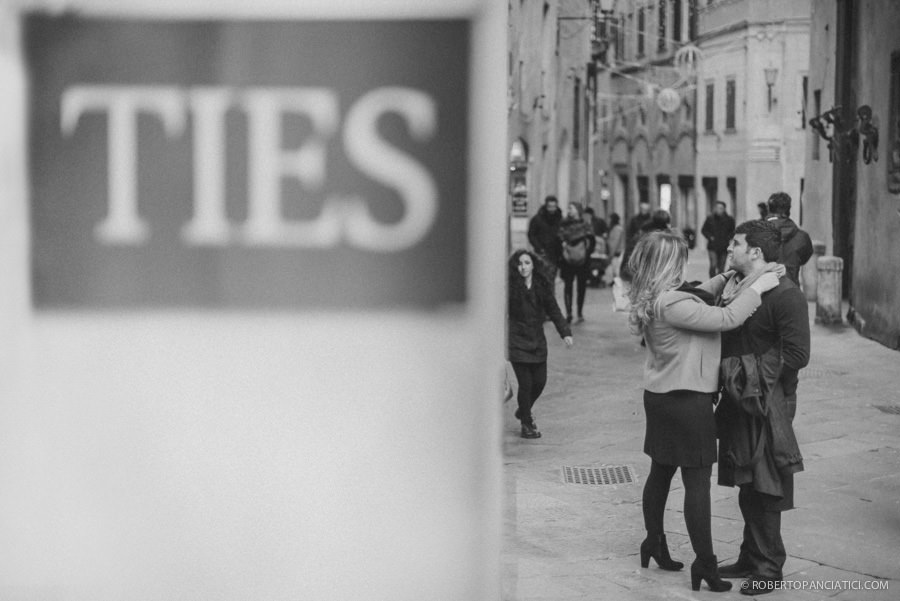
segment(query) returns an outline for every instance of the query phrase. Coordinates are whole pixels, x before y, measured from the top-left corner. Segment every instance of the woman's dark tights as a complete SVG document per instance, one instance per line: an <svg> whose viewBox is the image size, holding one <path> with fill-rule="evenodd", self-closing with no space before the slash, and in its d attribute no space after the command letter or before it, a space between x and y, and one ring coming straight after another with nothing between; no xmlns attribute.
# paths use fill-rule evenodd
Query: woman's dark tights
<svg viewBox="0 0 900 601"><path fill-rule="evenodd" d="M701 560L710 558L714 555L711 534L710 482L712 466L698 467L682 467L681 472L685 491L684 506L684 518L694 552ZM663 524L665 508L672 478L678 467L660 464L653 460L643 491L643 515L648 537L664 534Z"/></svg>
<svg viewBox="0 0 900 601"><path fill-rule="evenodd" d="M511 362L518 384L518 390L517 397L519 410L518 415L522 421L531 421L531 408L544 389L547 379L547 362L535 363Z"/></svg>
<svg viewBox="0 0 900 601"><path fill-rule="evenodd" d="M587 265L570 265L565 263L560 267L560 272L564 285L564 301L566 312L568 317L572 317L573 293L573 284L577 283L577 293L576 308L578 317L582 316L585 299L589 269Z"/></svg>

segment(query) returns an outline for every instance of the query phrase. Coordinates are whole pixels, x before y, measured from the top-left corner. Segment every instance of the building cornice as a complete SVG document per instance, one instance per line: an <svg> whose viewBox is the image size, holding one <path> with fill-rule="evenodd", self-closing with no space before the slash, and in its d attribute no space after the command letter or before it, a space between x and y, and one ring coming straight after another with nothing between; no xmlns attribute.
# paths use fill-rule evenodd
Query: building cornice
<svg viewBox="0 0 900 601"><path fill-rule="evenodd" d="M674 154L679 146L685 138L694 143L697 138L696 131L692 128L683 128L681 131L664 133L660 132L654 136L647 131L640 129L633 131L620 131L610 138L606 144L610 152L614 152L616 146L623 144L629 152L633 151L642 139L650 152L658 146L662 140Z"/></svg>
<svg viewBox="0 0 900 601"><path fill-rule="evenodd" d="M668 55L650 60L646 60L637 64L623 64L619 66L612 65L610 66L605 65L601 68L608 70L614 76L618 73L630 74L642 71L652 67L672 67L674 64L674 55Z"/></svg>
<svg viewBox="0 0 900 601"><path fill-rule="evenodd" d="M808 29L811 23L810 19L802 18L786 18L784 19L765 21L758 21L742 20L707 32L699 33L696 43L699 45L706 42L738 32L747 32L754 28L775 28L782 29L788 27L794 27L798 29Z"/></svg>
<svg viewBox="0 0 900 601"><path fill-rule="evenodd" d="M709 3L705 6L699 8L697 12L700 14L704 14L715 11L716 9L721 7L741 3L747 0L716 0Z"/></svg>

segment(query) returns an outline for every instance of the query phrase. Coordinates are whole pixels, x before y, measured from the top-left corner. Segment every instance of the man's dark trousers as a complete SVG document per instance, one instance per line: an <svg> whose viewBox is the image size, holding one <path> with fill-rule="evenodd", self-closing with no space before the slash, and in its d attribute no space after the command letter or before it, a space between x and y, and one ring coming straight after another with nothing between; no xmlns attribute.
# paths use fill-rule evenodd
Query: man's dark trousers
<svg viewBox="0 0 900 601"><path fill-rule="evenodd" d="M752 484L742 484L739 489L739 506L745 523L742 543L740 549L739 563L748 567L754 576L781 580L783 576L782 568L786 560L786 552L781 535L781 510L772 508L777 505L777 499L753 489Z"/></svg>
<svg viewBox="0 0 900 601"><path fill-rule="evenodd" d="M708 254L710 266L709 269L709 277L712 278L719 274L724 273L727 257L727 250L718 250L708 249Z"/></svg>

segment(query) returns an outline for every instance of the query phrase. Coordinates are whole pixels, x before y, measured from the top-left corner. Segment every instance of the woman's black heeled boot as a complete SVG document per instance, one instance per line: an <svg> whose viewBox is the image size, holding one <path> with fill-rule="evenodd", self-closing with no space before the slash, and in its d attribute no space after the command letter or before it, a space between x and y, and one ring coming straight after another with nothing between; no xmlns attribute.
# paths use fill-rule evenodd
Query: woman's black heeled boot
<svg viewBox="0 0 900 601"><path fill-rule="evenodd" d="M665 535L649 535L641 544L640 548L641 568L647 568L649 564L649 559L652 557L660 568L664 570L673 571L681 570L685 565L681 562L672 560L668 550Z"/></svg>
<svg viewBox="0 0 900 601"><path fill-rule="evenodd" d="M702 579L706 581L711 591L716 592L724 592L732 589L732 583L721 579L718 572L717 560L715 556L711 556L702 561L699 557L691 564L691 578L692 590L699 591Z"/></svg>
<svg viewBox="0 0 900 601"><path fill-rule="evenodd" d="M532 416L521 420L522 429L521 430L521 438L534 439L539 438L542 436L536 425L536 424Z"/></svg>

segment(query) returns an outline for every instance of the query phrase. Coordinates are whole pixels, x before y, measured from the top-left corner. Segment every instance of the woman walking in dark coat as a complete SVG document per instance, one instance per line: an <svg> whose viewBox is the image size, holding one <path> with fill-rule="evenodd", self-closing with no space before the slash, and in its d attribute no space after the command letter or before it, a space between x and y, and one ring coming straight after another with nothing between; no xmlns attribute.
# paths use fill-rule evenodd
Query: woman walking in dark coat
<svg viewBox="0 0 900 601"><path fill-rule="evenodd" d="M672 232L656 231L644 235L637 244L631 257L629 267L632 275L630 322L635 332L645 338L647 350L643 373L646 428L644 451L651 459L651 467L643 491L643 513L647 536L640 547L641 565L647 568L651 556L664 570L680 570L684 565L670 558L664 532L663 519L672 477L680 466L685 491L684 517L696 559L691 566L692 590L699 590L701 580L705 580L714 592L728 591L732 584L719 578L711 534L710 483L712 465L716 460L716 438L713 403L717 389L721 349L720 332L736 328L761 304L761 293L778 286L778 277L772 273L765 274L725 308L707 305L724 287L726 280L722 274L695 288L684 284L688 250L684 237Z"/></svg>
<svg viewBox="0 0 900 601"><path fill-rule="evenodd" d="M509 259L508 270L508 355L518 382L518 408L515 415L522 423L521 434L522 438L538 438L542 435L537 429L532 412L532 407L542 392L547 380L547 343L544 332L544 321L548 315L567 346L571 347L573 343L570 327L563 317L554 296L552 285L542 274L537 257L528 250L518 250Z"/></svg>

